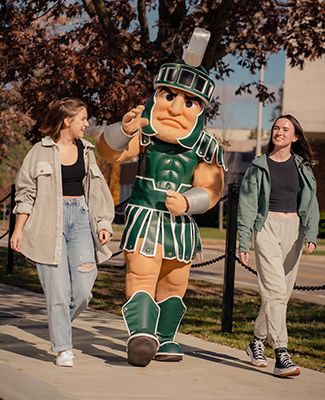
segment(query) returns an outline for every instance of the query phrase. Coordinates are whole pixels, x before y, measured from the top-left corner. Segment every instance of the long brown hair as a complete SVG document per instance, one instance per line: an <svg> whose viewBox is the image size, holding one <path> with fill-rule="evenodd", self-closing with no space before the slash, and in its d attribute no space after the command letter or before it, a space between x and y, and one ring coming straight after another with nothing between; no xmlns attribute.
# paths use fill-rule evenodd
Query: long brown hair
<svg viewBox="0 0 325 400"><path fill-rule="evenodd" d="M46 114L44 120L40 123L39 130L44 136L49 136L55 141L59 140L61 130L64 126L64 119L68 117L74 117L79 112L82 107L87 108L86 104L82 100L74 98L62 98L64 99L56 100L49 104L48 112Z"/></svg>
<svg viewBox="0 0 325 400"><path fill-rule="evenodd" d="M273 151L275 146L272 141L273 134L273 130L277 121L282 118L288 119L293 125L295 130L295 135L299 139L291 144L291 151L296 154L302 157L303 161L308 163L312 166L318 163L317 162L315 155L305 135L302 127L297 119L293 116L289 114L285 115L279 115L273 123L271 130L271 135L270 139L268 143L267 153L269 154Z"/></svg>

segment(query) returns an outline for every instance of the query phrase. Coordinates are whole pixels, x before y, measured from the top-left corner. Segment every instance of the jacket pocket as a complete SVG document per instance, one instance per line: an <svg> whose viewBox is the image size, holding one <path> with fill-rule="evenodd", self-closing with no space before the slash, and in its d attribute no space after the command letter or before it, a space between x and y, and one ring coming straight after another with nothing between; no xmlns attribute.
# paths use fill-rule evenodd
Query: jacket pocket
<svg viewBox="0 0 325 400"><path fill-rule="evenodd" d="M91 177L94 178L104 179L103 178L103 176L98 166L94 164L92 165L90 165L89 168L91 173Z"/></svg>
<svg viewBox="0 0 325 400"><path fill-rule="evenodd" d="M48 162L38 162L36 165L35 169L35 173L34 177L36 178L40 176L47 176L52 174L53 172L51 164Z"/></svg>

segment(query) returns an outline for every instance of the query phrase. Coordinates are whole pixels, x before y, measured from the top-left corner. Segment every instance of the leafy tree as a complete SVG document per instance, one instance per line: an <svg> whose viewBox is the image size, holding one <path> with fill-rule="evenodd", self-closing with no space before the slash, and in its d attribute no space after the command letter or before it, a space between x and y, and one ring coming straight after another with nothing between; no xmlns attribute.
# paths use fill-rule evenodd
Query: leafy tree
<svg viewBox="0 0 325 400"><path fill-rule="evenodd" d="M212 34L203 64L220 80L231 74L232 70L225 60L226 55L236 56L238 64L254 73L266 62L267 56L285 49L291 65L303 68L304 60L314 60L324 53L323 41L324 27L324 3L320 0L296 0L292 1L268 0L137 0L65 0L52 1L34 0L0 0L0 87L8 105L31 116L35 121L41 118L48 101L68 95L79 97L88 102L90 114L99 122L113 122L121 118L128 108L139 103L139 99L147 98L152 89L152 81L161 63L181 58L183 45L187 42L195 26L208 29ZM252 92L264 101L272 100L274 96L266 87L255 82L245 82L238 88L237 93ZM26 135L32 142L40 138L35 128ZM8 132L0 137L0 144L5 144L12 132ZM209 116L216 112L218 105L216 101ZM156 22L151 24L151 15L156 15Z"/></svg>
<svg viewBox="0 0 325 400"><path fill-rule="evenodd" d="M21 164L22 160L31 146L24 138L24 132L31 127L33 122L27 115L16 110L12 107L8 107L5 103L0 104L0 131L1 135L0 150L1 163L0 164L0 198L7 194L10 190L16 174Z"/></svg>

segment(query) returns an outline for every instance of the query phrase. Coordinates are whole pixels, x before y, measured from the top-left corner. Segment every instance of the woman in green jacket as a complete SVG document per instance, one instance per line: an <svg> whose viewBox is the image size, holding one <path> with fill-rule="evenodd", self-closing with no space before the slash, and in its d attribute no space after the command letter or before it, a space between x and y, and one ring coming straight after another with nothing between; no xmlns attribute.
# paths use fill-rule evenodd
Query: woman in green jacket
<svg viewBox="0 0 325 400"><path fill-rule="evenodd" d="M267 367L263 341L267 339L275 351L276 360L274 374L281 377L299 375L301 370L293 363L287 349L288 338L286 324L286 316L287 304L292 292L297 274L303 244L305 240L307 255L315 250L318 231L319 211L316 195L316 182L311 168L315 163L312 151L299 122L292 115L282 115L273 122L267 154L255 158L245 173L240 188L238 221L239 241L239 257L242 263L248 266L250 237L254 234L258 283L261 299L261 307L255 323L254 336L246 351L254 366Z"/></svg>

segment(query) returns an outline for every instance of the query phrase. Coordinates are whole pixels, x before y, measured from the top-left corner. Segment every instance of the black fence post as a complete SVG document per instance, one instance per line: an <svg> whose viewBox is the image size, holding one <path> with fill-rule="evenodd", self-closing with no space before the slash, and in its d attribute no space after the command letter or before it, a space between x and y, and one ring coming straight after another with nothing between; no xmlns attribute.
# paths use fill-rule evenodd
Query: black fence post
<svg viewBox="0 0 325 400"><path fill-rule="evenodd" d="M238 206L239 184L233 183L228 185L228 210L227 221L226 244L226 250L224 274L223 298L222 311L222 332L232 332L233 303L234 295L235 264L236 247L237 225L237 212Z"/></svg>
<svg viewBox="0 0 325 400"><path fill-rule="evenodd" d="M10 204L10 212L9 225L8 242L8 246L7 267L7 274L9 274L13 273L14 253L14 252L11 248L10 243L10 239L15 227L15 214L13 214L13 210L15 205L15 187L14 183L11 187Z"/></svg>

